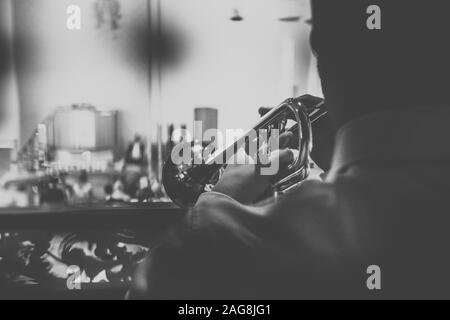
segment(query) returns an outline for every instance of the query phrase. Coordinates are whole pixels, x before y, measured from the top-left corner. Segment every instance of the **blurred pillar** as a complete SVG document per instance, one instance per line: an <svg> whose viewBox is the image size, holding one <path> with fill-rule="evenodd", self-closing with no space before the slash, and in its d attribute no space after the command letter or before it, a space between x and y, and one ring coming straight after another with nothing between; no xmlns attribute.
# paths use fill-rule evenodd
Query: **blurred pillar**
<svg viewBox="0 0 450 320"><path fill-rule="evenodd" d="M14 160L15 154L15 147L19 138L19 102L17 88L14 59L14 52L13 48L14 44L13 18L12 5L12 0L0 0L0 149L3 149L2 154L4 158L6 155L13 158L9 160ZM1 166L5 165L5 159L2 160Z"/></svg>
<svg viewBox="0 0 450 320"><path fill-rule="evenodd" d="M148 0L147 4L148 8L148 31L152 36L150 37L151 41L149 45L148 59L149 73L150 116L147 137L147 145L149 157L149 171L152 176L160 179L162 162L161 157L161 148L162 138L161 129L163 109L161 93L162 72L159 51L158 53L161 30L161 0Z"/></svg>

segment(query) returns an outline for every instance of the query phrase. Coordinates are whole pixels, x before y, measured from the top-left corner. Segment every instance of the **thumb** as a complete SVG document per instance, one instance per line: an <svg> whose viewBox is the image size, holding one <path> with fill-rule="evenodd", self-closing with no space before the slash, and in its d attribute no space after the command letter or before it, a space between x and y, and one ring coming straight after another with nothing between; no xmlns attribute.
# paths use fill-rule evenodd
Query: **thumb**
<svg viewBox="0 0 450 320"><path fill-rule="evenodd" d="M292 150L287 148L285 149L273 151L270 155L270 162L272 165L276 161L278 161L278 165L279 171L282 170L286 169L289 165L293 163L294 159L294 154Z"/></svg>
<svg viewBox="0 0 450 320"><path fill-rule="evenodd" d="M288 167L289 165L293 163L294 159L294 154L292 150L287 148L279 151L279 157L280 169L284 169Z"/></svg>

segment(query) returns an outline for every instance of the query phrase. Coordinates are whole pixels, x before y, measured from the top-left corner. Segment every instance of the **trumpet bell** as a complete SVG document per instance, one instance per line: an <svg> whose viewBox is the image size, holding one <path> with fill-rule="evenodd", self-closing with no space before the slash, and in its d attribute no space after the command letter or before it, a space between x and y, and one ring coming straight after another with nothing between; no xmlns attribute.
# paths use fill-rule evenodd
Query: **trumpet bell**
<svg viewBox="0 0 450 320"><path fill-rule="evenodd" d="M221 165L198 165L192 164L187 166L185 165L176 165L170 157L164 164L162 174L163 184L166 192L170 199L177 205L183 208L191 208L196 202L201 194L208 191L211 191L213 187L217 182L220 177L220 173ZM195 146L193 142L191 146Z"/></svg>

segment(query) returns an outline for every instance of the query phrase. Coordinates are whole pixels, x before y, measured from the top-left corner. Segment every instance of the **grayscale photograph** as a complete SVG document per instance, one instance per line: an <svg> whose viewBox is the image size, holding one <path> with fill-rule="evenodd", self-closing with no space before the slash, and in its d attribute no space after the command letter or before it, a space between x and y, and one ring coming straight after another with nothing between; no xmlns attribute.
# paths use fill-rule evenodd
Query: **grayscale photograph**
<svg viewBox="0 0 450 320"><path fill-rule="evenodd" d="M181 319L228 318L271 318L295 306L299 300L450 300L450 225L450 117L450 3L437 0L0 0L0 300L147 300L164 315Z"/></svg>

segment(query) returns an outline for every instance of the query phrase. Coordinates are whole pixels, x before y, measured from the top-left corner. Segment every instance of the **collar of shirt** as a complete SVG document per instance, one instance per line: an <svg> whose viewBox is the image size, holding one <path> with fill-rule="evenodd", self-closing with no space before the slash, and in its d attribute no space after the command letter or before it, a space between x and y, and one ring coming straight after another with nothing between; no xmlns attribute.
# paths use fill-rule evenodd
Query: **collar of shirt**
<svg viewBox="0 0 450 320"><path fill-rule="evenodd" d="M381 162L429 159L441 159L450 158L450 144L447 140L450 136L450 107L441 107L439 108L425 108L401 109L369 115L353 120L341 127L337 133L331 171L330 176L341 173L350 167L363 161L377 161Z"/></svg>

